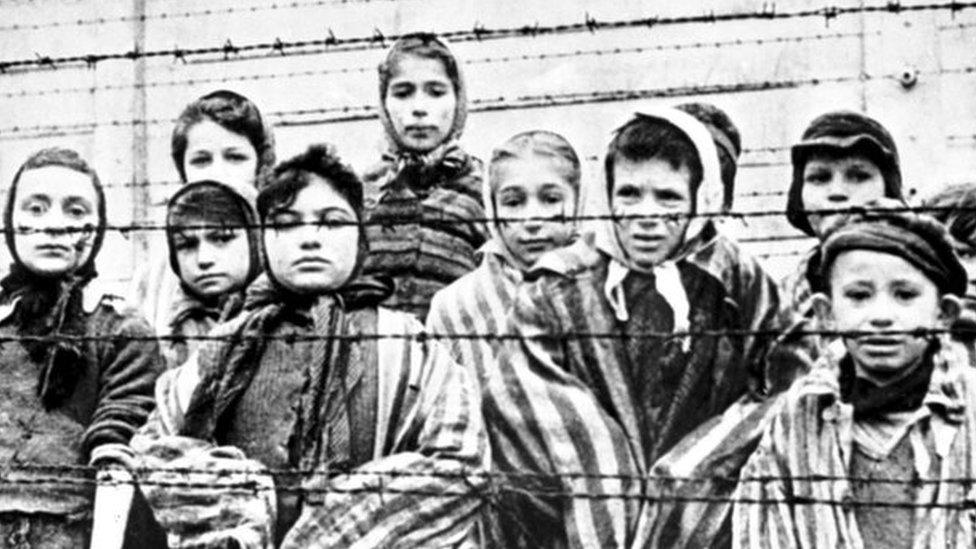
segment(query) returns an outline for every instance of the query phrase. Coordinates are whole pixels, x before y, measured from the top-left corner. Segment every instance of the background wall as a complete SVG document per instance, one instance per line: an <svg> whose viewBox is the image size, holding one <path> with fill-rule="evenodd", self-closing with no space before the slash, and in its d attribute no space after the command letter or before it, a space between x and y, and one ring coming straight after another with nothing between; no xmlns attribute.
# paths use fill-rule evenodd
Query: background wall
<svg viewBox="0 0 976 549"><path fill-rule="evenodd" d="M587 164L586 177L600 177L598 165L610 133L642 104L711 101L729 112L741 130L744 146L734 210L769 214L728 220L727 227L779 277L786 273L810 245L781 216L790 175L788 148L814 116L831 109L856 109L878 118L891 130L900 148L907 189L918 199L950 183L976 181L976 9L965 3L820 0L659 2L574 0L211 0L205 3L182 0L5 0L0 5L0 175L4 186L29 153L53 143L75 147L92 160L108 188L111 225L157 220L177 177L168 152L172 120L187 102L209 91L227 87L251 97L275 125L279 159L300 152L309 142L330 141L360 171L376 161L385 143L376 115L376 67L394 35L421 30L448 33L467 77L472 110L462 145L484 159L496 143L519 131L543 127L567 135ZM113 231L99 260L100 271L122 287L136 264L145 260L145 231Z"/></svg>

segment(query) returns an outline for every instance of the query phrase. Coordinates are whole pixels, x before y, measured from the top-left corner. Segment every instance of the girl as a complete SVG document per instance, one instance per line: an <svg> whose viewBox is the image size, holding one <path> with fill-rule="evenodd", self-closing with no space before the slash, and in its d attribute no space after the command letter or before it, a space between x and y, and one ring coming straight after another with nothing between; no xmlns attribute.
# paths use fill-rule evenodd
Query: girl
<svg viewBox="0 0 976 549"><path fill-rule="evenodd" d="M391 148L379 165L364 176L370 218L368 230L371 252L365 266L365 274L378 278L389 277L395 282L395 291L385 304L391 308L413 313L424 320L434 293L476 267L475 252L485 241L484 210L481 198L481 161L459 149L457 142L464 127L467 105L466 92L458 63L445 44L432 35L420 34L405 37L396 42L379 68L380 115Z"/></svg>
<svg viewBox="0 0 976 549"><path fill-rule="evenodd" d="M822 232L823 240L811 257L807 279L814 293L811 300L821 325L844 334L840 350L823 354L815 367L778 400L758 447L741 474L734 511L734 546L742 548L787 547L974 547L974 525L969 482L976 471L972 450L976 423L976 375L965 353L950 343L944 331L958 314L968 280L943 227L927 216L883 212L857 217Z"/></svg>
<svg viewBox="0 0 976 549"><path fill-rule="evenodd" d="M176 121L171 140L172 158L182 183L204 180L217 181L232 188L252 206L256 197L255 181L258 176L269 171L275 160L273 134L254 103L245 97L229 90L219 90L205 95L187 105ZM172 273L163 253L163 241L150 240L150 259L145 269L134 277L133 300L141 305L143 312L160 335L170 333L174 313L172 296L176 295L180 282Z"/></svg>
<svg viewBox="0 0 976 549"><path fill-rule="evenodd" d="M387 546L447 546L468 537L479 504L477 472L484 462L486 445L477 394L465 373L439 344L423 341L423 328L408 314L391 311L363 301L348 302L341 290L357 276L367 249L362 222L362 187L358 177L325 146L313 146L305 153L278 165L257 198L267 272L248 288L244 312L211 331L216 339L201 346L198 356L179 369L199 372L199 379L176 390L189 394L182 408L160 410L160 419L139 442L149 452L171 443L182 449L189 438L235 447L247 457L276 472L277 517L274 529L258 523L230 525L212 508L225 506L227 494L154 491L148 497L156 509L190 504L183 512L163 513L183 522L165 524L173 535L192 536L220 525L228 536L250 528L260 539L273 529L284 547ZM146 486L156 486L158 478L151 476Z"/></svg>
<svg viewBox="0 0 976 549"><path fill-rule="evenodd" d="M513 302L516 288L523 276L543 253L570 243L574 239L580 177L580 162L571 145L559 134L537 130L517 134L493 151L488 182L484 187L484 202L489 213L491 238L481 249L484 257L479 267L435 294L427 324L434 334L497 334L506 326L508 309ZM498 340L490 338L447 338L461 364L475 367L478 380L493 374Z"/></svg>
<svg viewBox="0 0 976 549"><path fill-rule="evenodd" d="M97 293L90 283L96 278L95 260L103 240L106 223L106 204L99 179L90 166L74 151L52 147L35 153L19 168L8 191L4 219L6 244L14 261L9 275L0 282L0 338L25 338L0 348L4 379L0 392L0 460L8 475L0 494L0 538L16 546L67 548L89 546L94 487L89 472L58 471L66 482L54 486L30 483L32 469L39 467L69 467L87 464L100 467L112 464L131 465L127 442L152 409L152 387L163 365L153 333L146 322L114 296Z"/></svg>
<svg viewBox="0 0 976 549"><path fill-rule="evenodd" d="M248 202L232 188L214 181L201 181L183 186L169 201L166 224L170 266L181 282L170 307L167 336L190 336L190 340L166 339L163 346L168 365L172 368L184 363L199 341L194 336L206 335L220 318L234 316L242 303L243 289L259 274L261 265L256 215Z"/></svg>

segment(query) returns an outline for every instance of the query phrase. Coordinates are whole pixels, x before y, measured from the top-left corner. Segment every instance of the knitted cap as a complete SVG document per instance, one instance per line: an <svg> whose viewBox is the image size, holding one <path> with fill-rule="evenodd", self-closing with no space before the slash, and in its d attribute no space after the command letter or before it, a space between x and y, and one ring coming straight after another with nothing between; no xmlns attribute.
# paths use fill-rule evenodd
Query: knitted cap
<svg viewBox="0 0 976 549"><path fill-rule="evenodd" d="M870 250L898 256L917 268L936 284L941 293L964 295L967 287L967 275L953 249L949 235L945 228L931 216L902 212L880 210L850 216L837 222L829 229L822 242L808 263L807 277L813 291L826 291L831 266L842 252L854 250Z"/></svg>

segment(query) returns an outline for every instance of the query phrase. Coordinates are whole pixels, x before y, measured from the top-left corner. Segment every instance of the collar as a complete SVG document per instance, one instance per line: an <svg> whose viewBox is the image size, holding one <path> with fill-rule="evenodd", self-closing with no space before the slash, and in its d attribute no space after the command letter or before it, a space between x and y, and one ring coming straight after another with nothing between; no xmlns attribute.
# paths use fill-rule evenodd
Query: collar
<svg viewBox="0 0 976 549"><path fill-rule="evenodd" d="M113 293L97 288L93 288L94 284L92 282L82 290L82 303L83 311L87 314L92 314L104 303L118 310L118 304L123 301L123 298ZM21 298L19 295L0 305L0 322L6 321L13 313Z"/></svg>
<svg viewBox="0 0 976 549"><path fill-rule="evenodd" d="M690 349L691 337L688 333L690 326L690 304L687 292L681 280L679 269L676 261L667 261L653 268L652 273L655 278L655 286L657 291L668 303L674 313L674 333L686 333L682 338L682 348L686 353ZM629 321L629 315L623 283L627 276L632 270L616 259L611 257L608 267L607 276L604 286L604 294L618 321L625 322Z"/></svg>

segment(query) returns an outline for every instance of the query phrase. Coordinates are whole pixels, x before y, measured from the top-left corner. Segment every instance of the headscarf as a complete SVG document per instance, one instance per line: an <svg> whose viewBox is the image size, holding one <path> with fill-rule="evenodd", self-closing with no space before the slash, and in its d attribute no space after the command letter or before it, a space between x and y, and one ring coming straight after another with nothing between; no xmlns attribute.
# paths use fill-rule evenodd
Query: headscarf
<svg viewBox="0 0 976 549"><path fill-rule="evenodd" d="M468 164L468 156L456 145L465 125L467 114L467 97L465 84L459 63L444 41L429 33L418 33L402 37L393 44L385 59L379 66L379 116L384 128L389 148L383 159L395 166L384 185L406 174L411 182L437 181L435 177L423 176L431 170L444 170L450 173L459 172ZM397 63L401 58L410 54L427 58L432 57L442 62L445 72L453 84L456 100L454 117L451 127L441 144L432 150L422 153L409 149L397 133L388 113L385 100L387 91L396 69ZM422 53L415 53L417 49L426 50Z"/></svg>
<svg viewBox="0 0 976 549"><path fill-rule="evenodd" d="M837 111L824 114L813 120L802 135L801 141L792 147L791 154L793 169L793 177L788 194L787 218L791 225L809 235L814 236L802 201L803 175L806 163L811 154L818 151L831 150L852 153L860 150L876 163L883 176L885 186L884 197L902 200L902 182L899 156L894 140L889 132L878 121L859 113L848 111Z"/></svg>
<svg viewBox="0 0 976 549"><path fill-rule="evenodd" d="M741 134L727 113L716 106L708 103L692 102L676 105L675 108L689 114L705 125L712 137L719 154L720 171L724 188L723 207L728 210L732 208L733 203L735 178L737 171L737 163L741 153Z"/></svg>
<svg viewBox="0 0 976 549"><path fill-rule="evenodd" d="M249 259L249 269L244 286L253 281L261 271L262 265L261 237L257 220L257 215L252 204L231 187L219 182L207 180L187 184L182 187L172 196L167 205L166 230L170 265L174 273L182 279L174 241L176 233L184 226L200 225L209 226L224 225L231 229L244 228L248 239ZM181 284L185 292L203 301L209 301L202 296L198 296L185 282Z"/></svg>
<svg viewBox="0 0 976 549"><path fill-rule="evenodd" d="M687 136L697 151L702 170L702 179L697 189L694 215L689 221L682 243L672 257L653 268L657 289L668 302L675 314L674 328L676 332L686 331L689 326L690 303L677 268L677 262L693 252L705 229L716 221L713 216L722 212L723 191L717 151L711 134L703 124L687 113L672 108L652 107L637 112L634 116L657 120L672 125ZM592 210L585 216L595 220L595 245L611 257L605 293L619 321L627 321L629 317L624 296L623 281L630 270L643 271L631 262L619 240L610 204L610 190L606 187L606 173L604 180L594 185L595 192L588 193L587 204Z"/></svg>
<svg viewBox="0 0 976 549"><path fill-rule="evenodd" d="M85 335L83 289L96 277L95 260L103 242L106 229L106 203L102 186L95 172L75 151L61 148L48 148L35 153L19 169L8 192L4 213L5 240L13 260L9 273L0 283L5 299L18 301L13 315L22 335L33 337L49 338L54 341L24 340L23 344L31 360L41 364L37 390L45 409L55 408L73 392L80 374L79 364L83 359L84 353L81 343L76 338ZM74 271L58 278L43 277L29 270L23 263L17 252L13 216L19 180L24 172L44 167L64 167L89 176L96 193L97 221L89 255L83 264Z"/></svg>
<svg viewBox="0 0 976 549"><path fill-rule="evenodd" d="M840 221L830 229L808 264L807 277L813 291L826 292L831 265L842 252L854 250L870 250L900 257L924 273L938 288L941 294L952 294L963 296L966 290L967 275L954 251L946 229L929 215L880 210L849 217Z"/></svg>
<svg viewBox="0 0 976 549"><path fill-rule="evenodd" d="M489 169L489 176L482 185L483 199L490 238L481 249L487 253L492 253L502 257L506 264L523 271L530 267L522 263L511 251L500 233L495 200L501 183L497 174L501 163L517 159L532 159L538 162L560 163L560 171L564 181L572 187L576 195L573 211L569 212L575 229L582 199L580 195L581 163L570 143L562 135L546 130L532 130L517 134L507 140L493 151Z"/></svg>

